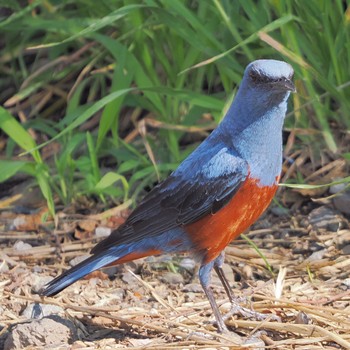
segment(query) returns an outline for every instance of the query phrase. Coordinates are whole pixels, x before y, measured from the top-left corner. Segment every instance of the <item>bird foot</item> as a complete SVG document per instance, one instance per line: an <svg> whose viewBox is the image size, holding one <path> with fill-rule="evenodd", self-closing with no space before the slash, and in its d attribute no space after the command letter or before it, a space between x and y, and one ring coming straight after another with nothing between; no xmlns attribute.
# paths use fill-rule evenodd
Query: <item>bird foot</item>
<svg viewBox="0 0 350 350"><path fill-rule="evenodd" d="M280 317L273 314L265 314L240 306L238 302L236 301L232 301L231 304L231 309L224 315L223 316L223 320L225 321L229 318L234 315L240 315L245 318L252 319L259 321L263 321L267 319L276 320L274 321L280 322L282 322L281 321Z"/></svg>

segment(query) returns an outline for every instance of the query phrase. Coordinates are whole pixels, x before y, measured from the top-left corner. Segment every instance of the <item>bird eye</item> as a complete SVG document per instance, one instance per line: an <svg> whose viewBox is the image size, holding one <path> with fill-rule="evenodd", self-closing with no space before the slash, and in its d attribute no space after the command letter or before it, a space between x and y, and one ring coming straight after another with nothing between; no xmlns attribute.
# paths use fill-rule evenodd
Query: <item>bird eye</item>
<svg viewBox="0 0 350 350"><path fill-rule="evenodd" d="M255 72L251 71L249 75L250 75L250 77L253 82L257 82L258 80L258 76Z"/></svg>
<svg viewBox="0 0 350 350"><path fill-rule="evenodd" d="M251 71L249 74L249 75L251 79L254 83L266 83L270 81L271 79L262 74L260 74L254 71Z"/></svg>

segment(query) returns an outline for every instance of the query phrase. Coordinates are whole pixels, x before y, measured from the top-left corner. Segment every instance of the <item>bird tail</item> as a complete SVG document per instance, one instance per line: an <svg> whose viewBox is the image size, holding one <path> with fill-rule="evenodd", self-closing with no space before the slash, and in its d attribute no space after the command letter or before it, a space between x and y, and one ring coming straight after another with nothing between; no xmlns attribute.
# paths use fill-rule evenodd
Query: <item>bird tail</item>
<svg viewBox="0 0 350 350"><path fill-rule="evenodd" d="M61 291L81 278L96 270L106 266L116 265L148 256L153 255L162 254L161 250L140 248L132 244L130 245L123 245L111 247L91 256L73 267L54 279L44 286L44 288L40 291L40 295L47 296L52 296L57 294Z"/></svg>

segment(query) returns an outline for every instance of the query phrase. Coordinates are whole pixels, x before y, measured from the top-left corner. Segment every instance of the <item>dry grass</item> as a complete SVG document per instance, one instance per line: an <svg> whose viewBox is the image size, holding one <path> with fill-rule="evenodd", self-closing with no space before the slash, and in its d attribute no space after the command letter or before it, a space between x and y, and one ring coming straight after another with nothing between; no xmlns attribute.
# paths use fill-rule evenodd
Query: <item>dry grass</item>
<svg viewBox="0 0 350 350"><path fill-rule="evenodd" d="M0 323L5 327L0 333L5 333L10 326L26 319L19 315L27 305L36 302L58 305L64 309L67 317L74 321L81 339L75 344L87 349L128 347L136 349L234 349L246 348L257 349L262 345L253 344L242 347L243 340L249 338L263 341L266 349L350 349L350 294L347 268L350 264L350 258L338 250L350 241L350 229L341 229L336 232L318 231L306 223L300 224L305 215L282 219L268 216L248 234L277 273L273 278L266 268L265 263L258 253L242 239L226 249L226 264L242 278L241 282L232 283L236 295L242 299L245 306L264 313L277 315L283 319L281 323L269 320L258 322L235 317L228 320L227 324L235 334L229 335L218 335L210 322L212 318L210 306L202 292L184 292L184 286L192 281L193 271L175 270L184 277L184 283L170 284L162 281L164 275L181 257L174 258L171 264L158 259L143 260L116 268L116 279L110 279L104 274L98 274L71 286L54 298L41 298L32 292L43 276L54 275L66 267L66 262L79 255L84 255L93 244L90 239L78 241L65 240L57 246L42 244L28 249L20 254L11 247L2 247L1 258L11 269L0 276L0 290L3 311L0 317ZM15 237L24 241L45 242L46 233L34 235L12 232L2 234L2 238ZM214 286L217 300L223 313L230 307L223 289L214 277ZM310 256L310 248L317 244L320 248ZM264 228L267 223L271 224L270 228Z"/></svg>

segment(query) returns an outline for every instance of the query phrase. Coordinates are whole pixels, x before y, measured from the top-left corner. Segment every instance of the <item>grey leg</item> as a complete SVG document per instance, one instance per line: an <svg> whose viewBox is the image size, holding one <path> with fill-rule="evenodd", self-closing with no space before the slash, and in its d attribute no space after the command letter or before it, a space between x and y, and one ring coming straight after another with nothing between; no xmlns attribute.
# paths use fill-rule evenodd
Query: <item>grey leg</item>
<svg viewBox="0 0 350 350"><path fill-rule="evenodd" d="M224 259L225 255L223 250L220 254L214 261L214 269L218 276L220 280L231 303L236 302L236 299L232 292L231 288L222 268L223 262L224 264Z"/></svg>
<svg viewBox="0 0 350 350"><path fill-rule="evenodd" d="M218 276L223 286L231 304L231 310L226 314L222 318L224 322L226 320L233 315L238 314L246 318L251 318L258 320L265 320L266 318L270 318L276 320L280 322L280 318L278 316L271 314L265 314L254 311L243 307L239 305L239 303L237 299L234 295L231 289L228 281L226 277L222 268L224 261L224 252L220 252L222 253L214 260L214 269Z"/></svg>
<svg viewBox="0 0 350 350"><path fill-rule="evenodd" d="M221 315L215 300L214 297L212 290L210 286L211 276L211 272L213 268L214 264L214 261L213 261L201 266L199 270L199 279L205 293L208 299L214 314L219 332L221 333L226 332L228 332L228 330Z"/></svg>

